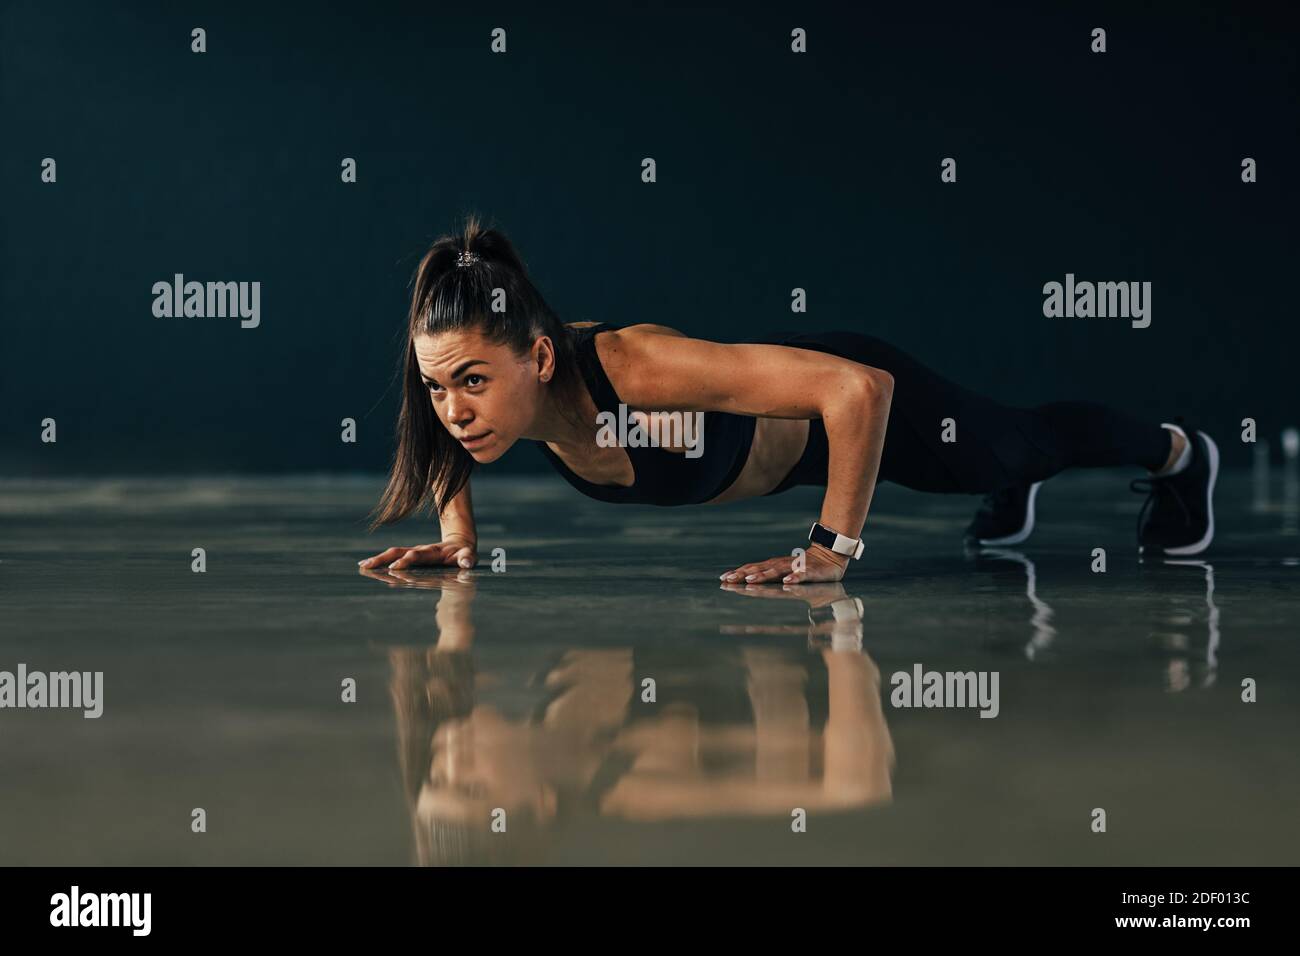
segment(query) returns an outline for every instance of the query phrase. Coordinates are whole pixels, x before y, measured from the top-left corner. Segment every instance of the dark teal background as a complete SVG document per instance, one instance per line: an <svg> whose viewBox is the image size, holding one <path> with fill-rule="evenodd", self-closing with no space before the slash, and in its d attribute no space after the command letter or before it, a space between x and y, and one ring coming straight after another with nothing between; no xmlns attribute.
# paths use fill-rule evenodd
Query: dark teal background
<svg viewBox="0 0 1300 956"><path fill-rule="evenodd" d="M1251 415L1266 438L1300 421L1297 279L1297 33L1285 5L1083 4L1056 11L922 4L884 12L859 4L583 7L545 4L103 4L53 1L0 6L2 125L0 474L17 475L385 469L391 452L407 282L424 247L469 210L491 217L515 241L541 291L564 319L668 323L690 335L732 342L775 327L850 328L884 336L952 379L1013 404L1091 397L1161 421L1181 413L1215 432L1229 466L1248 461L1237 423ZM1042 285L1070 273L1081 279L1153 282L1153 325L1142 331L1119 319L1044 319ZM237 319L157 319L150 286L179 272L189 279L262 282L261 327L241 330ZM495 470L546 468L532 447L516 447ZM790 289L808 289L809 314L790 315ZM792 27L808 29L809 53L789 52ZM958 159L958 184L939 182L941 158ZM1108 53L1089 53L1092 27L1108 29ZM339 442L341 418L359 421L359 443ZM1241 157L1258 160L1259 183L1240 182ZM341 158L357 158L359 182L340 183ZM42 418L58 419L58 444L40 443ZM490 30L507 29L508 53L489 53ZM58 184L39 182L43 157L58 160ZM208 53L190 53L192 27L207 29ZM658 183L641 183L640 161L657 159Z"/></svg>

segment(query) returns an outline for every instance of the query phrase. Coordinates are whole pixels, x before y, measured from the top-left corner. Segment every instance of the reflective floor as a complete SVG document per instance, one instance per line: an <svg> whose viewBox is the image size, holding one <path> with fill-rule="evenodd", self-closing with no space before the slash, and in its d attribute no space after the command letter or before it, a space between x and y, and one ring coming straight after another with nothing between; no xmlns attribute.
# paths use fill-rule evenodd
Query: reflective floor
<svg viewBox="0 0 1300 956"><path fill-rule="evenodd" d="M1065 474L1042 486L1036 534L1019 549L967 554L959 539L977 498L924 495L886 484L877 489L863 558L841 585L722 587L720 572L798 547L819 510L820 488L714 508L658 509L587 501L554 477L475 479L481 550L476 571L362 572L355 561L387 546L435 540L425 519L368 536L362 522L380 487L377 479L0 482L0 670L103 672L102 717L86 720L79 709L0 709L0 864L820 863L825 864L1294 864L1300 861L1296 732L1300 725L1300 550L1294 489L1254 502L1250 475L1221 475L1216 543L1205 561L1138 563L1132 530L1140 502L1120 470ZM893 675L921 671L998 673L996 718L971 707L896 707ZM493 548L503 548L504 570L492 570ZM201 547L206 571L191 570Z"/></svg>

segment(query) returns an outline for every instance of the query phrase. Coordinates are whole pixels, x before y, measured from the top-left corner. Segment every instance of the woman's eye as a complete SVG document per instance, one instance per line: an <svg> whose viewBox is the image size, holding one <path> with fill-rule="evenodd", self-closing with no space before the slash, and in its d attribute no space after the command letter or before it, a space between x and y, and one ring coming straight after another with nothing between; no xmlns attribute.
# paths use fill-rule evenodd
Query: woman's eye
<svg viewBox="0 0 1300 956"><path fill-rule="evenodd" d="M465 385L472 387L485 382L485 377L478 375L472 374L465 377ZM442 391L442 387L433 382L426 382L429 391L436 393Z"/></svg>

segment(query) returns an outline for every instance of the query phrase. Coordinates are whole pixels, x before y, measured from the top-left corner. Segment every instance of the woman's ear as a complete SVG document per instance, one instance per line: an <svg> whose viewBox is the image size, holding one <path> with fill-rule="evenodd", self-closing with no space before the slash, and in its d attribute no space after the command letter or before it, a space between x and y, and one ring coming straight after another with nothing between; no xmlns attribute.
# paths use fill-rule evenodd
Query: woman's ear
<svg viewBox="0 0 1300 956"><path fill-rule="evenodd" d="M544 383L549 381L554 374L555 368L555 355L553 345L549 337L543 335L534 343L533 350L534 364L538 373L539 380Z"/></svg>

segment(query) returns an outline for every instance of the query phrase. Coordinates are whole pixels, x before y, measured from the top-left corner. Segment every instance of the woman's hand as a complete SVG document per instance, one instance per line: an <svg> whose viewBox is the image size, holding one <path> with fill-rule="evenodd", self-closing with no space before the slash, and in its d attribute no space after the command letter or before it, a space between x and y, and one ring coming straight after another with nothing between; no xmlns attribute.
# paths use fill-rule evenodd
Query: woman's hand
<svg viewBox="0 0 1300 956"><path fill-rule="evenodd" d="M451 534L438 543L408 547L392 547L374 556L358 562L361 568L374 568L388 566L389 570L398 570L419 565L458 566L462 568L473 568L477 562L476 540L460 534Z"/></svg>
<svg viewBox="0 0 1300 956"><path fill-rule="evenodd" d="M813 542L804 552L805 566L802 572L793 571L794 556L784 556L745 565L720 576L720 580L729 583L759 584L779 579L786 584L793 584L813 582L834 582L842 580L849 560L849 556L837 554Z"/></svg>

